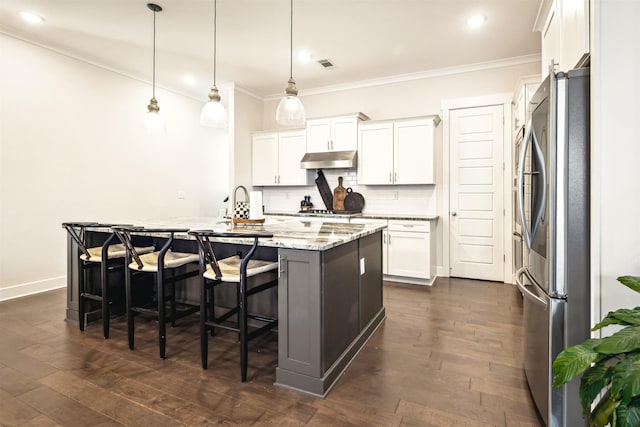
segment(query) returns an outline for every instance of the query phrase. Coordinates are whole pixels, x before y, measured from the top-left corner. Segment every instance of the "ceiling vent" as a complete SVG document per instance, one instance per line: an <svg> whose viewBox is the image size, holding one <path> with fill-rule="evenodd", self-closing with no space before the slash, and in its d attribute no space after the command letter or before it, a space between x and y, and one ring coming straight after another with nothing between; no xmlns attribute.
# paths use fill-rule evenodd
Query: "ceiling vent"
<svg viewBox="0 0 640 427"><path fill-rule="evenodd" d="M328 59L323 59L316 61L325 68L330 68L334 67L334 64Z"/></svg>

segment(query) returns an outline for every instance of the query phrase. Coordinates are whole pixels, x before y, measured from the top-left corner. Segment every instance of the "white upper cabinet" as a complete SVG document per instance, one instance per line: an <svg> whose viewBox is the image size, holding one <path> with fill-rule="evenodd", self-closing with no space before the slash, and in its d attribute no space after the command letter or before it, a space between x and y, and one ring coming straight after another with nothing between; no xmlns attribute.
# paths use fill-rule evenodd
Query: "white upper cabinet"
<svg viewBox="0 0 640 427"><path fill-rule="evenodd" d="M273 133L255 134L252 138L252 184L255 186L277 185L277 177L279 173L278 168L278 133Z"/></svg>
<svg viewBox="0 0 640 427"><path fill-rule="evenodd" d="M562 0L562 13L561 11L562 20L561 29L562 27L561 40L562 46L560 58L561 70L566 71L575 67L585 53L590 52L589 35L589 0Z"/></svg>
<svg viewBox="0 0 640 427"><path fill-rule="evenodd" d="M301 168L300 163L306 151L306 135L304 130L299 131L279 132L279 152L278 156L279 172L278 185L308 185L308 171Z"/></svg>
<svg viewBox="0 0 640 427"><path fill-rule="evenodd" d="M435 184L434 169L434 146L435 128L440 120L438 116L426 117L385 122L374 122L361 124L359 128L358 175L358 183L366 185L427 184Z"/></svg>
<svg viewBox="0 0 640 427"><path fill-rule="evenodd" d="M542 50L541 57L542 75L544 79L549 73L549 68L553 63L554 71L567 71L575 67L585 53L590 53L589 34L589 15L590 11L589 0L542 0L540 12L534 28L541 32L541 46Z"/></svg>
<svg viewBox="0 0 640 427"><path fill-rule="evenodd" d="M558 3L554 1L549 12L547 19L542 30L541 51L541 73L544 78L549 74L550 67L553 67L554 71L558 71L560 54L559 21L556 4Z"/></svg>
<svg viewBox="0 0 640 427"><path fill-rule="evenodd" d="M393 183L393 172L394 168L393 161L393 122L367 123L361 124L359 128L360 137L358 155L358 183L368 185L384 185Z"/></svg>
<svg viewBox="0 0 640 427"><path fill-rule="evenodd" d="M254 134L252 138L252 185L257 186L290 186L309 185L308 171L300 168L300 162L306 151L306 135L304 130L292 130L294 131L272 132Z"/></svg>
<svg viewBox="0 0 640 427"><path fill-rule="evenodd" d="M394 123L394 184L435 184L434 167L434 118L427 119L411 120Z"/></svg>
<svg viewBox="0 0 640 427"><path fill-rule="evenodd" d="M307 120L307 152L347 151L356 150L358 143L358 123L363 120L368 120L367 116L361 113L349 115L327 118Z"/></svg>

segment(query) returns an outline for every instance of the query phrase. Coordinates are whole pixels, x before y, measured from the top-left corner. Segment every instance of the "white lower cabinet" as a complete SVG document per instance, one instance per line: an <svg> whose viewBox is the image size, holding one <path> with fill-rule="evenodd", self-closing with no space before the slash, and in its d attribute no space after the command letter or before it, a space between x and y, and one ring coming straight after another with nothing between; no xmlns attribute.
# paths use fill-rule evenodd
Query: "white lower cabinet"
<svg viewBox="0 0 640 427"><path fill-rule="evenodd" d="M435 240L431 238L431 221L407 220L392 220L361 218L352 218L350 223L383 223L388 226L383 232L383 274L390 276L395 276L419 279L431 279L435 270L434 266L435 256Z"/></svg>
<svg viewBox="0 0 640 427"><path fill-rule="evenodd" d="M389 220L388 227L387 249L388 253L388 274L394 276L403 276L424 279L430 279L434 271L435 252L434 248L435 240L431 238L431 221Z"/></svg>

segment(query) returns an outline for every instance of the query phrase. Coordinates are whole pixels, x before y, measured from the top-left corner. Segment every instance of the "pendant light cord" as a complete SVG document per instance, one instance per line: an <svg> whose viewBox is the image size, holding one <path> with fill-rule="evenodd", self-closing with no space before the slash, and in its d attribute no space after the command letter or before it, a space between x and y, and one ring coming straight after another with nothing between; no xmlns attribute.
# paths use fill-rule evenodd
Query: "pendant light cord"
<svg viewBox="0 0 640 427"><path fill-rule="evenodd" d="M213 84L215 87L216 83L216 52L217 48L216 44L217 40L216 34L217 30L217 0L214 0L214 28L213 59Z"/></svg>
<svg viewBox="0 0 640 427"><path fill-rule="evenodd" d="M156 15L157 11L153 10L153 60L152 81L152 97L155 98L155 79L156 57Z"/></svg>
<svg viewBox="0 0 640 427"><path fill-rule="evenodd" d="M293 51L293 0L291 0L290 3L290 79L292 79L292 65L293 59L292 61Z"/></svg>

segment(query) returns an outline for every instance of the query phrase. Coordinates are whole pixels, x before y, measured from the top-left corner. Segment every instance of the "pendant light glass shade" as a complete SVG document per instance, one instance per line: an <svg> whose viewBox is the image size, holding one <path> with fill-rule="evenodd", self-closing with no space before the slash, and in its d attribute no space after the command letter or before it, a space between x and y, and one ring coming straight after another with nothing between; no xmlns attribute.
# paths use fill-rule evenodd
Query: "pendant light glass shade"
<svg viewBox="0 0 640 427"><path fill-rule="evenodd" d="M208 95L209 100L205 105L201 113L200 120L201 125L217 128L226 128L228 124L227 112L224 106L221 102L221 98L216 83L216 42L217 0L214 0L214 31L213 72L214 78L210 93Z"/></svg>
<svg viewBox="0 0 640 427"><path fill-rule="evenodd" d="M162 9L158 4L148 3L147 6L153 13L153 55L152 88L152 97L147 107L147 112L145 115L145 125L149 133L156 133L163 132L165 129L163 117L159 113L160 108L155 97L155 76L156 54L156 13L162 11Z"/></svg>
<svg viewBox="0 0 640 427"><path fill-rule="evenodd" d="M277 123L288 126L304 126L306 118L304 107L301 101L297 96L297 91L294 80L290 79L287 87L285 90L285 95L279 103L276 112L276 119Z"/></svg>
<svg viewBox="0 0 640 427"><path fill-rule="evenodd" d="M293 0L290 0L290 76L287 87L285 89L285 95L281 100L276 111L276 122L282 125L291 126L304 126L306 119L305 111L302 103L298 96L298 92L292 74L293 51L292 47L293 39Z"/></svg>

